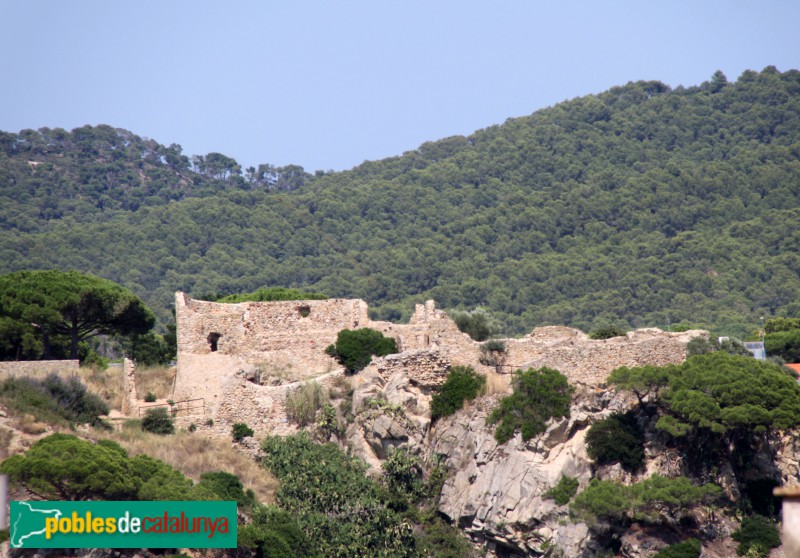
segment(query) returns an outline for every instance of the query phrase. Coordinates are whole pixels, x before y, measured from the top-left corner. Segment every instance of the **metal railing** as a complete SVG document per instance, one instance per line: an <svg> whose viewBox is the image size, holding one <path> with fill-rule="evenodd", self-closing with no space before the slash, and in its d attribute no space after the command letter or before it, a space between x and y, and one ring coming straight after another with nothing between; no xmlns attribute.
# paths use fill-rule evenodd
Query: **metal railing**
<svg viewBox="0 0 800 558"><path fill-rule="evenodd" d="M147 410L158 408L166 408L172 417L196 415L205 415L205 409L204 398L196 398L172 403L157 403L139 406L139 417L141 418Z"/></svg>

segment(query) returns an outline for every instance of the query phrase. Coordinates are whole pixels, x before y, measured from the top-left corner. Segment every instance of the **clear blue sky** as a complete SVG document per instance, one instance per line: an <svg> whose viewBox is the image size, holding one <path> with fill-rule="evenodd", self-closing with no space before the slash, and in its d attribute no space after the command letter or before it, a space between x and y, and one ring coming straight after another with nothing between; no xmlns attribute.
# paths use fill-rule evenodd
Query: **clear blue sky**
<svg viewBox="0 0 800 558"><path fill-rule="evenodd" d="M640 79L657 79L673 86L700 84L720 69L733 81L746 69L760 70L772 64L782 71L800 68L800 0L646 2L641 0L534 1L412 0L397 1L217 0L0 0L0 130L15 132L25 128L82 126L102 123L124 128L164 144L179 143L189 155L220 151L247 166L262 163L303 165L308 171L349 168L362 162L400 154L426 141L470 132L572 98Z"/></svg>

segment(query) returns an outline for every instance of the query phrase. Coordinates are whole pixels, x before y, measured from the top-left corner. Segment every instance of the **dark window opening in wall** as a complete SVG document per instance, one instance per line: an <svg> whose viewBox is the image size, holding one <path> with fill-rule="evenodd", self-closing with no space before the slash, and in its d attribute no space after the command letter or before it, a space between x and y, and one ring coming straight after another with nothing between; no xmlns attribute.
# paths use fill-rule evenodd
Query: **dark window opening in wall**
<svg viewBox="0 0 800 558"><path fill-rule="evenodd" d="M304 318L309 316L311 312L310 306L306 305L302 305L297 307L298 314L302 317Z"/></svg>
<svg viewBox="0 0 800 558"><path fill-rule="evenodd" d="M210 345L210 350L215 353L218 349L218 342L222 335L216 332L212 332L208 335L207 340Z"/></svg>

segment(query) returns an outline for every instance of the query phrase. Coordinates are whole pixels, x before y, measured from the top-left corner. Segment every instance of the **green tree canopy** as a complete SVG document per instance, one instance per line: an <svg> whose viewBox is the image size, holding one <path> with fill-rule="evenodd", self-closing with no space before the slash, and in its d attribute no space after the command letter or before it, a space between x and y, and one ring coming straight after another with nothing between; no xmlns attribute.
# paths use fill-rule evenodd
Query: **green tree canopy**
<svg viewBox="0 0 800 558"><path fill-rule="evenodd" d="M139 298L128 290L111 281L75 271L44 270L40 271L20 271L0 276L0 315L33 327L41 335L44 351L43 358L49 358L52 338L61 334L70 340L70 358L78 358L78 342L100 334L118 334L123 335L144 333L152 328L155 323L155 317Z"/></svg>
<svg viewBox="0 0 800 558"><path fill-rule="evenodd" d="M623 523L627 521L646 521L652 523L665 522L675 524L687 508L702 502L718 497L722 491L718 486L711 484L696 486L686 477L669 478L659 475L654 475L642 481L631 485L626 485L613 481L602 481L594 478L588 487L574 498L569 510L578 518L594 525L604 521Z"/></svg>
<svg viewBox="0 0 800 558"><path fill-rule="evenodd" d="M166 464L145 456L130 459L124 449L114 442L102 441L96 444L65 434L53 434L38 441L24 454L12 456L0 465L0 471L9 475L12 482L18 483L34 494L45 499L83 500L92 499L125 500L144 499L188 499L192 482ZM148 493L142 494L143 489Z"/></svg>
<svg viewBox="0 0 800 558"><path fill-rule="evenodd" d="M36 442L26 453L13 456L0 464L0 473L8 474L12 482L20 485L36 496L45 499L82 500L92 499L113 500L202 500L233 499L249 505L255 503L252 491L244 491L238 478L227 473L205 473L197 485L177 470L159 460L143 455L130 458L125 450L116 442L105 440L94 443L67 434L52 434Z"/></svg>
<svg viewBox="0 0 800 558"><path fill-rule="evenodd" d="M690 357L684 364L661 367L620 368L613 371L607 381L621 388L634 390L639 395L653 389L660 389L659 403L665 407L667 414L660 419L657 426L677 436L684 435L692 428L704 428L721 433L728 430L761 431L774 428L787 429L800 425L800 386L777 365L747 357L732 355L722 351Z"/></svg>

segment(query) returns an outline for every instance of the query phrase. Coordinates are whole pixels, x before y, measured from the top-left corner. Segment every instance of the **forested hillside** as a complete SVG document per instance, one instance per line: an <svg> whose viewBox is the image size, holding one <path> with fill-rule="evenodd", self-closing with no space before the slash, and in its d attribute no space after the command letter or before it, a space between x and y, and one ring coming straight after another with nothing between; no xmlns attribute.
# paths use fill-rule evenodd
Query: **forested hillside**
<svg viewBox="0 0 800 558"><path fill-rule="evenodd" d="M174 290L226 294L270 286L301 287L333 296L365 298L380 318L399 319L409 316L412 302L434 297L445 308L488 306L512 332L521 333L541 324L567 324L587 329L608 323L636 327L698 324L741 336L759 324L759 316L800 314L800 71L748 71L731 83L719 72L701 86L673 89L658 81L630 83L597 95L575 99L477 132L425 144L398 157L365 163L348 172L308 175L299 167L245 169L220 153L188 159L177 145L167 147L108 126L0 134L0 272L31 268L75 268L118 281L142 297L166 321Z"/></svg>

